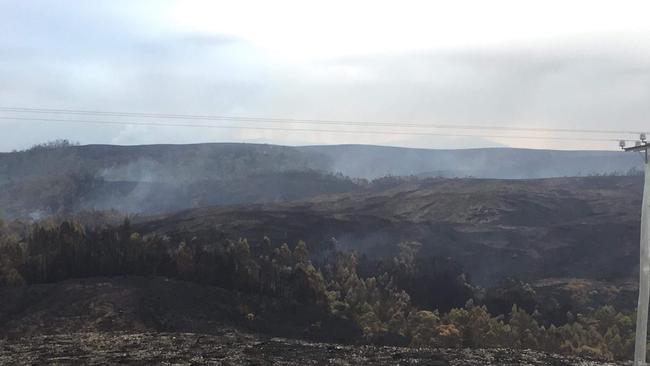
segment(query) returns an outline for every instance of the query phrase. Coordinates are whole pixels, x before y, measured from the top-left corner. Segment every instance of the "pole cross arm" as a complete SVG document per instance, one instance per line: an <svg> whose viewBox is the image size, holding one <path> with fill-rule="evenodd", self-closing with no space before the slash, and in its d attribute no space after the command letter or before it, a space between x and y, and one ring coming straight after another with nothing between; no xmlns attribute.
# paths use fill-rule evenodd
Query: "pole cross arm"
<svg viewBox="0 0 650 366"><path fill-rule="evenodd" d="M646 143L644 144L632 147L623 148L623 150L627 152L636 151L645 151L650 150L650 143Z"/></svg>

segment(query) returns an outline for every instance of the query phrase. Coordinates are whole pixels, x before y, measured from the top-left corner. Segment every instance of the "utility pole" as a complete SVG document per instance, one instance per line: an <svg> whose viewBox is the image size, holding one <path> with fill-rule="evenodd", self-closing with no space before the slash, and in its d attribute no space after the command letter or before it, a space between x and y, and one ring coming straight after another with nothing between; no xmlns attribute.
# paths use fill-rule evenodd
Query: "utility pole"
<svg viewBox="0 0 650 366"><path fill-rule="evenodd" d="M641 222L639 284L639 292L637 312L636 331L635 343L634 366L647 366L646 359L648 316L650 296L650 215L650 174L650 166L648 158L648 152L650 145L646 140L646 135L642 133L639 140L634 147L626 148L623 140L620 145L625 151L632 152L640 152L644 160L644 166L645 175L642 205Z"/></svg>

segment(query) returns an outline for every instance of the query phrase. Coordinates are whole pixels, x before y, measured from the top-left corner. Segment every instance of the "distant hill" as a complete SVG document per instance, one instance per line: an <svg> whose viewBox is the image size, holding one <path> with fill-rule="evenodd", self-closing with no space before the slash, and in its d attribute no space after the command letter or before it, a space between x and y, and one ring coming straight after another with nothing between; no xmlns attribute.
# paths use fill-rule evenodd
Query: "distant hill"
<svg viewBox="0 0 650 366"><path fill-rule="evenodd" d="M314 146L300 147L298 151L327 156L328 170L339 172L345 175L371 179L388 175L410 175L440 177L465 177L521 179L578 176L584 176L596 174L625 173L634 169L640 170L643 166L640 158L633 155L615 151L572 151L501 148L490 148L451 150L419 149L365 145L336 145L332 146Z"/></svg>
<svg viewBox="0 0 650 366"><path fill-rule="evenodd" d="M237 144L198 144L186 145L111 146L105 145L69 146L0 154L0 216L26 216L39 217L50 214L72 213L81 210L101 210L114 209L124 212L163 212L206 205L282 201L309 197L317 194L347 191L355 186L350 181L328 174L323 156L282 146Z"/></svg>
<svg viewBox="0 0 650 366"><path fill-rule="evenodd" d="M213 179L229 179L256 174L292 170L327 170L327 164L321 154L301 151L291 147L253 144L218 143L220 144L156 145L122 146L104 145L67 146L49 149L45 148L9 153L0 153L0 183L12 182L27 179L74 174L89 173L96 177L101 177L108 181L138 181L171 183Z"/></svg>
<svg viewBox="0 0 650 366"><path fill-rule="evenodd" d="M641 167L641 161L636 155L617 152L501 149L435 150L356 145L294 147L254 144L217 143L213 144L123 146L101 145L42 147L20 152L0 153L0 217L26 216L39 217L44 215L76 212L82 210L101 210L114 209L124 212L157 213L213 205L273 202L284 202L326 194L358 191L361 182L349 178L373 179L388 176L510 178L538 178L598 174L625 173Z"/></svg>

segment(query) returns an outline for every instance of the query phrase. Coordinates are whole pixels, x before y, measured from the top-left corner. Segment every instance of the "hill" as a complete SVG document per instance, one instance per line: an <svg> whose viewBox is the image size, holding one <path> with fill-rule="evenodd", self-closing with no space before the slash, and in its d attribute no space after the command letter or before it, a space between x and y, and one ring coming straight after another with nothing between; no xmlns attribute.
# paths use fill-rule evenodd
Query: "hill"
<svg viewBox="0 0 650 366"><path fill-rule="evenodd" d="M384 189L368 189L361 192L336 194L290 203L206 207L168 215L141 217L136 220L136 229L143 233L168 233L187 231L208 237L248 238L252 243L259 243L266 235L274 242L286 242L293 246L298 240L306 240L314 253L322 252L333 246L342 249L352 249L373 258L389 257L397 254L399 241L419 241L422 245L422 254L458 260L474 282L483 285L493 284L506 276L514 276L528 281L552 277L573 277L605 280L628 279L633 277L638 265L638 244L642 181L639 177L590 177L530 180L436 179L407 181Z"/></svg>
<svg viewBox="0 0 650 366"><path fill-rule="evenodd" d="M409 175L427 177L536 178L598 174L625 173L641 167L636 156L616 152L560 151L509 149L432 150L356 145L295 147L229 143L225 144L115 146L105 145L69 146L44 145L26 151L0 154L0 215L7 217L41 217L53 214L66 214L87 210L115 210L132 213L160 213L212 205L285 202L326 194L359 191L359 178L373 179L389 175Z"/></svg>
<svg viewBox="0 0 650 366"><path fill-rule="evenodd" d="M0 304L0 328L10 338L46 333L105 332L115 330L198 331L204 334L228 325L271 334L287 334L293 337L327 339L378 344L450 347L510 347L591 356L607 360L628 358L633 344L633 315L629 306L634 284L617 286L611 282L567 278L538 280L534 287L514 279L486 289L473 286L452 258L442 258L429 247L411 241L391 245L396 254L383 254L371 247L374 259L343 251L335 238L312 257L304 242L289 246L265 238L258 242L234 239L222 227L208 207L202 216L191 210L171 217L140 218L135 225L125 219L121 225L85 226L74 221L51 219L27 226L11 220L0 233L0 296L7 300ZM241 234L249 235L245 228L255 226L265 231L273 222L300 223L303 217L314 218L317 229L319 212L301 210L304 215L284 216L276 211L273 218L251 216L243 218L232 210L222 221L239 226ZM390 196L393 191L401 192L400 203L426 201L422 198L408 197L412 193L400 186L365 194L371 197ZM345 200L339 194L299 204L306 205ZM536 264L543 269L553 259L544 253ZM446 181L406 182L405 187ZM608 184L599 183L597 191L604 195ZM379 215L381 207L363 206ZM471 196L471 189L456 189ZM629 188L629 182L615 183ZM457 222L468 221L462 217L456 217ZM328 212L325 204L319 211ZM550 182L561 187L562 182Z"/></svg>

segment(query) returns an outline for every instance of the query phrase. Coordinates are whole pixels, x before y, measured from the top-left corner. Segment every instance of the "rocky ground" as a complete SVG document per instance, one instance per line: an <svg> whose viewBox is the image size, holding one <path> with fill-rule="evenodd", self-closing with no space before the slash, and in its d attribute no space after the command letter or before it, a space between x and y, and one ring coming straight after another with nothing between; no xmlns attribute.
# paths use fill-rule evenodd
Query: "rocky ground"
<svg viewBox="0 0 650 366"><path fill-rule="evenodd" d="M347 346L265 337L243 333L225 328L221 333L210 335L187 333L77 333L60 335L40 336L10 340L0 340L0 365L34 365L48 364L65 365L150 364L173 365L348 365L502 365L604 366L613 364L529 351L502 349L471 350L453 349L413 349L394 347Z"/></svg>

